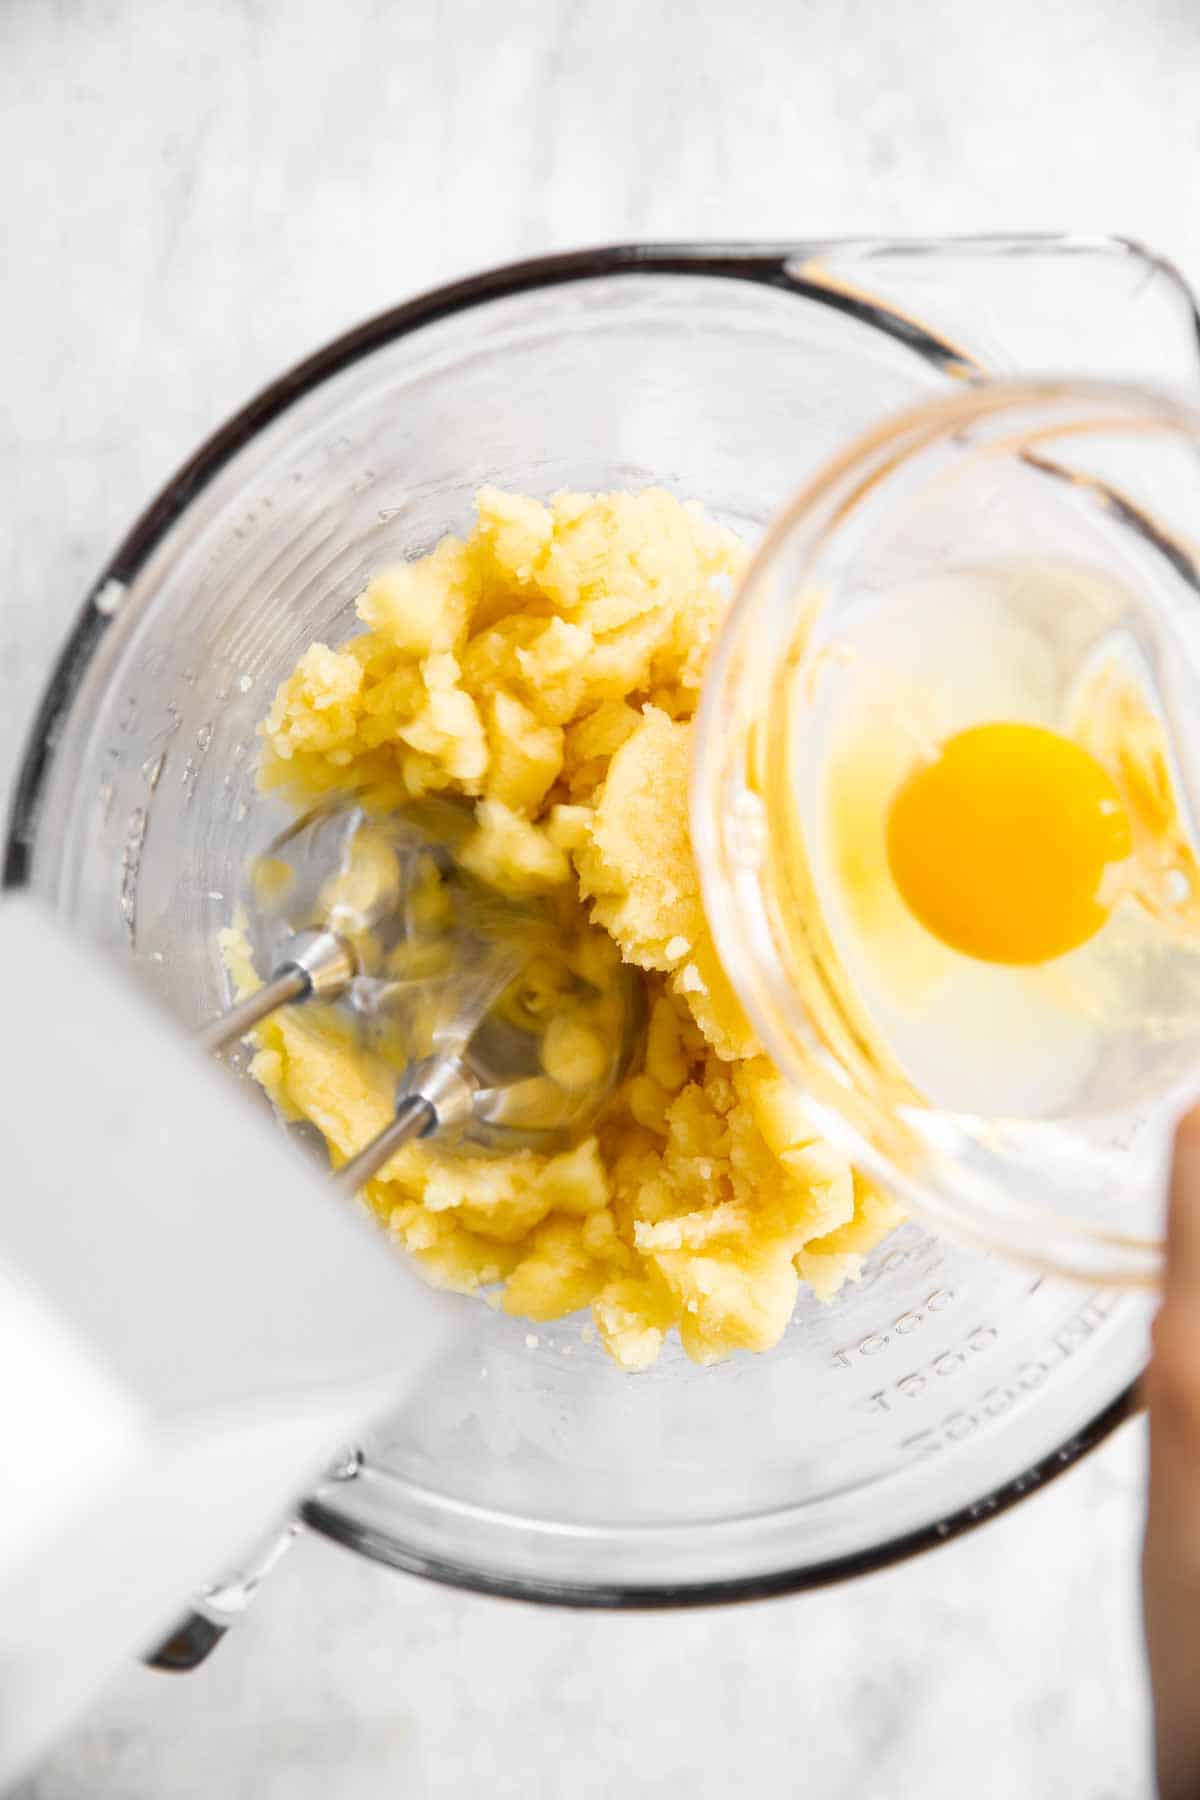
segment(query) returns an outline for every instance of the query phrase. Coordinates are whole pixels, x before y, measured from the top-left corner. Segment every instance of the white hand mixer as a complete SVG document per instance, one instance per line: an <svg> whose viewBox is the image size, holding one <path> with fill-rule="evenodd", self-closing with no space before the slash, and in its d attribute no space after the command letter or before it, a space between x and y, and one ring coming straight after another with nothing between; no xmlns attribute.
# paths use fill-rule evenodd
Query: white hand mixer
<svg viewBox="0 0 1200 1800"><path fill-rule="evenodd" d="M11 1450L0 1487L0 1786L40 1752L121 1656L145 1651L177 1615L180 1599L241 1556L370 1421L403 1400L453 1331L458 1300L432 1292L375 1238L357 1209L331 1203L328 1181L263 1123L173 1025L24 897L0 904L0 952L7 950L5 1106L0 1112L0 1159L8 1173L0 1226L0 1438ZM397 1111L392 1125L339 1171L343 1187L360 1186L409 1138L440 1132L452 1155L567 1143L591 1122L639 1049L643 1010L641 985L572 902L502 899L464 866L465 815L432 805L399 819L332 804L300 819L253 869L246 916L251 947L272 977L201 1036L210 1051L242 1035L281 1006L308 1004L355 1047L396 1067ZM582 1030L603 1050L571 1068L547 1054L558 1019Z"/></svg>

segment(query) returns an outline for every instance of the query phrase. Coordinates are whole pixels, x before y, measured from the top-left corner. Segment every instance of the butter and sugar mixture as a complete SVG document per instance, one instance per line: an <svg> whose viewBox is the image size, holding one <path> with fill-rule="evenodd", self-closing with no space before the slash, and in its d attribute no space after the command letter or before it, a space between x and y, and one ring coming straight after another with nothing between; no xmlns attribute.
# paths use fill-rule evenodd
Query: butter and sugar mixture
<svg viewBox="0 0 1200 1800"><path fill-rule="evenodd" d="M485 489L469 537L444 539L424 558L380 571L358 600L362 631L339 648L314 643L281 686L264 725L263 782L301 803L352 788L383 808L442 794L470 805L474 817L462 861L481 881L513 895L578 894L619 955L644 971L650 1005L645 1055L589 1136L560 1154L465 1155L433 1144L408 1144L367 1188L369 1206L433 1282L483 1294L511 1314L541 1322L589 1307L603 1344L629 1370L652 1363L671 1329L697 1362L773 1346L785 1330L802 1282L828 1300L902 1215L815 1133L801 1102L761 1052L720 966L706 926L687 827L691 736L707 650L746 555L735 535L663 491L559 496L550 504ZM303 1009L279 1014L259 1029L253 1071L286 1116L313 1122L339 1162L354 1153L391 1117L394 1071ZM226 949L241 986L256 980L234 932ZM555 1048L567 1068L589 1046L565 1040Z"/></svg>

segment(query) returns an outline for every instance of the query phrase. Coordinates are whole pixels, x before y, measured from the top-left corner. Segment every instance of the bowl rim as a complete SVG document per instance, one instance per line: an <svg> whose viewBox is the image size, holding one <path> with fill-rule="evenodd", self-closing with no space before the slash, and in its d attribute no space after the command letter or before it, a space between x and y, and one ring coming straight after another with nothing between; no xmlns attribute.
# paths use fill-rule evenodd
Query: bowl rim
<svg viewBox="0 0 1200 1800"><path fill-rule="evenodd" d="M947 375L971 378L985 374L963 351L911 317L850 286L820 279L821 256L947 250L973 255L1104 253L1150 264L1175 282L1195 317L1195 300L1172 264L1126 237L1033 233L907 239L827 237L779 242L631 242L552 254L498 266L426 291L354 326L279 375L199 445L138 516L94 581L53 668L28 731L10 802L0 874L0 890L29 887L40 804L49 779L61 725L129 583L186 508L235 455L293 404L374 351L428 326L490 302L569 283L627 275L704 276L742 281L817 301L878 328ZM890 1566L956 1538L997 1516L1075 1465L1139 1409L1135 1380L1049 1454L978 1499L901 1536L847 1555L765 1574L684 1585L551 1583L432 1559L340 1510L328 1489L300 1503L299 1516L309 1527L370 1559L456 1588L544 1604L613 1610L656 1609L724 1604L819 1588Z"/></svg>
<svg viewBox="0 0 1200 1800"><path fill-rule="evenodd" d="M1079 1430L1037 1462L979 1498L932 1522L863 1550L751 1576L673 1584L551 1581L534 1577L510 1577L459 1562L445 1561L407 1547L402 1539L355 1518L326 1493L319 1493L300 1503L299 1519L314 1531L370 1561L453 1588L496 1597L577 1610L643 1612L720 1606L773 1598L825 1588L905 1562L972 1531L1000 1515L1068 1471L1141 1410L1137 1381L1122 1390Z"/></svg>

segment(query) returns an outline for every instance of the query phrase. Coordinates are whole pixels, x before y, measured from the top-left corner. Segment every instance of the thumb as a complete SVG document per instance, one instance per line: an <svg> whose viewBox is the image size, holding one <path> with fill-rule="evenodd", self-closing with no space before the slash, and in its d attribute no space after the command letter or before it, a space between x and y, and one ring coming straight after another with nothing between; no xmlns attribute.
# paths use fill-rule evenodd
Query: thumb
<svg viewBox="0 0 1200 1800"><path fill-rule="evenodd" d="M1171 1177L1163 1301L1154 1328L1154 1351L1146 1386L1150 1413L1150 1483L1143 1565L1144 1619L1154 1698L1160 1800L1195 1800L1200 1791L1200 1374L1200 1111L1199 1107L1184 1117L1177 1131Z"/></svg>

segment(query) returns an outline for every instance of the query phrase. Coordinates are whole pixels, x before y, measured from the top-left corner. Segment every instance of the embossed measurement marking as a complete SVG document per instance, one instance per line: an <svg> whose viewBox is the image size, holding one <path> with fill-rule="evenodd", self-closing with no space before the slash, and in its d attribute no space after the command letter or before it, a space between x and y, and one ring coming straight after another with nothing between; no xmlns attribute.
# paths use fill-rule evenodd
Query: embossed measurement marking
<svg viewBox="0 0 1200 1800"><path fill-rule="evenodd" d="M1040 1353L1017 1364L1008 1380L996 1383L980 1395L970 1407L952 1412L933 1426L900 1439L900 1450L914 1459L926 1457L969 1437L990 1420L999 1418L1039 1388L1095 1335L1119 1305L1119 1294L1096 1293L1054 1333Z"/></svg>
<svg viewBox="0 0 1200 1800"><path fill-rule="evenodd" d="M971 1358L991 1348L998 1341L999 1331L993 1326L986 1324L973 1328L961 1344L942 1351L927 1363L899 1378L887 1388L870 1395L862 1404L871 1412L890 1412L898 1396L915 1400L935 1381L952 1377L970 1367Z"/></svg>
<svg viewBox="0 0 1200 1800"><path fill-rule="evenodd" d="M917 1330L931 1316L943 1310L953 1301L953 1290L939 1288L932 1291L919 1308L908 1310L897 1317L886 1330L868 1334L851 1346L833 1352L834 1366L849 1369L858 1358L878 1355L888 1347L894 1336L903 1337Z"/></svg>

